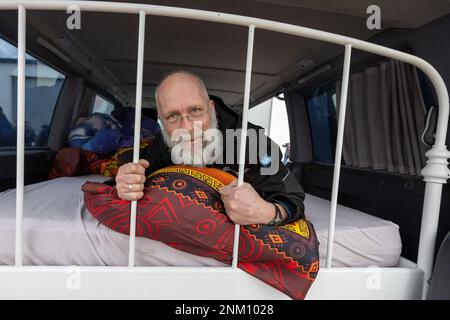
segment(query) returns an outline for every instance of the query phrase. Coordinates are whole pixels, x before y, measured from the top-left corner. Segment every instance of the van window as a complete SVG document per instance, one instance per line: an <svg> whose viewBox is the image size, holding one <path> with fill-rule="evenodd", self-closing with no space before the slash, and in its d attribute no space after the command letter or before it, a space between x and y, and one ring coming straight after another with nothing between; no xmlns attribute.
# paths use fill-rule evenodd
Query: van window
<svg viewBox="0 0 450 320"><path fill-rule="evenodd" d="M307 110L310 126L313 149L313 160L316 161L326 163L334 163L335 146L337 131L336 106L336 88L334 84L324 86L305 92L304 96L306 101Z"/></svg>
<svg viewBox="0 0 450 320"><path fill-rule="evenodd" d="M25 100L25 146L30 147L39 147L47 145L48 135L54 110L59 96L64 79L64 75L31 56L27 54L26 59ZM9 43L0 38L0 147L16 147L17 102L17 48Z"/></svg>
<svg viewBox="0 0 450 320"><path fill-rule="evenodd" d="M248 121L265 129L265 134L273 140L280 147L283 157L283 162L287 163L289 155L289 151L287 155L286 153L289 147L290 140L290 136L286 106L283 95L278 97L280 98L274 97L263 102L250 109L248 115Z"/></svg>
<svg viewBox="0 0 450 320"><path fill-rule="evenodd" d="M96 95L96 96L92 110L92 113L101 113L108 114L110 115L114 108L114 105L110 102L99 95Z"/></svg>

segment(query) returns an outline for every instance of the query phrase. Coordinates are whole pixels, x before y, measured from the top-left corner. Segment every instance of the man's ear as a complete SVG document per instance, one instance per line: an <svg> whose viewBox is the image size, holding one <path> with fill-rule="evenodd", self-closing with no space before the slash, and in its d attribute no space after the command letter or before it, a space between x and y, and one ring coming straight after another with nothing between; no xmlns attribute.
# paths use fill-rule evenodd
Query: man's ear
<svg viewBox="0 0 450 320"><path fill-rule="evenodd" d="M213 100L209 100L208 105L215 110L215 104Z"/></svg>

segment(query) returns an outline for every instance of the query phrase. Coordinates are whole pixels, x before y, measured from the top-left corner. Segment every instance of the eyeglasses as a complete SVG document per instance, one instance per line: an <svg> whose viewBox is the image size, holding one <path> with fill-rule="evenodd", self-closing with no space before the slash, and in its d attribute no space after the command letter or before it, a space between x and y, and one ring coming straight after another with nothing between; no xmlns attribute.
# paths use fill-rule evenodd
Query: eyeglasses
<svg viewBox="0 0 450 320"><path fill-rule="evenodd" d="M183 118L186 118L191 121L201 120L204 115L209 112L209 108L207 108L195 107L189 111L187 115L183 116L181 114L175 113L170 115L163 120L168 124L173 125L179 124Z"/></svg>

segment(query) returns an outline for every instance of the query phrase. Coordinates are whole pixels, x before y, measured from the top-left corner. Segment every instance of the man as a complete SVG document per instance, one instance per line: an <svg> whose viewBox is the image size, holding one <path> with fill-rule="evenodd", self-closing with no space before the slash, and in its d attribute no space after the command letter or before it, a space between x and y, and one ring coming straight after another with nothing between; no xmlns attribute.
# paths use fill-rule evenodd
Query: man
<svg viewBox="0 0 450 320"><path fill-rule="evenodd" d="M186 165L190 165L214 167L236 173L238 169L237 157L233 158L233 163L222 163L217 159L236 150L233 139L230 150L230 142L223 143L221 152L216 152L209 156L197 156L195 150L200 150L206 144L202 138L208 129L216 128L223 132L228 128L223 122L224 117L217 119L215 102L209 99L204 83L197 75L184 71L177 71L164 78L155 91L155 95L162 132L155 139L152 145L143 152L138 163L126 163L119 168L115 181L119 198L126 200L137 200L143 197L145 176L158 169L177 163L182 162ZM277 169L272 175L262 175L261 171L273 157L269 154L264 154L264 163L258 161L252 164L248 160L251 155L247 145L247 151L244 182L241 186L237 187L237 179L228 185L221 188L220 193L227 214L234 223L242 225L257 224L282 225L304 217L304 194L299 184L280 160ZM188 139L179 142L176 137L180 131L188 133ZM188 152L176 159L187 147L195 152ZM237 129L240 119L236 119L232 125ZM268 138L268 146L274 146L273 142ZM219 143L219 139L214 139L213 145ZM278 159L281 153L277 147ZM232 154L237 155L237 151Z"/></svg>

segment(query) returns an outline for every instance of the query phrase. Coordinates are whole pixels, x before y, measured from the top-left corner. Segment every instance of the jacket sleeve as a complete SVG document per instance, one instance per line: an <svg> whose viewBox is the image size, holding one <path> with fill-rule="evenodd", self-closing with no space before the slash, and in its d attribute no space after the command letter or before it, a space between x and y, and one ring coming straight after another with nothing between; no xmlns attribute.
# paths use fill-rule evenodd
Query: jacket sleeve
<svg viewBox="0 0 450 320"><path fill-rule="evenodd" d="M302 188L297 180L286 166L282 162L282 155L278 146L270 138L266 137L267 141L267 153L258 149L258 160L256 164L246 164L246 170L244 176L244 181L249 182L262 198L269 202L282 204L288 213L288 219L282 224L287 224L305 217L305 208L304 203L305 195ZM269 160L272 168L266 171ZM278 153L278 157L274 152Z"/></svg>

